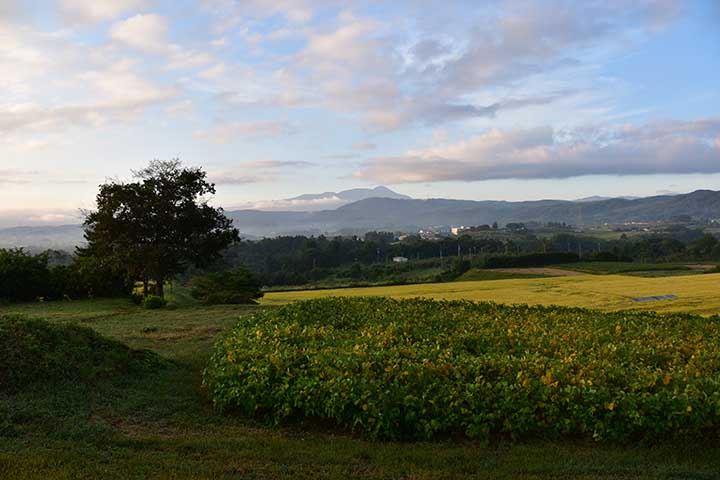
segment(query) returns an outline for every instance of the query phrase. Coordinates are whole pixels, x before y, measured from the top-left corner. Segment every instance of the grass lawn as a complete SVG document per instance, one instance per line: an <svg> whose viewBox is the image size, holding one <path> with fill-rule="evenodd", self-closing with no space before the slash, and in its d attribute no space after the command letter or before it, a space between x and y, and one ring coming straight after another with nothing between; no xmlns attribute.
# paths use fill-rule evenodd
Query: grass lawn
<svg viewBox="0 0 720 480"><path fill-rule="evenodd" d="M556 267L569 270L574 270L580 272L599 275L603 274L620 274L636 272L673 272L677 273L682 272L686 274L695 274L702 273L702 271L691 269L688 265L680 264L661 263L657 264L633 262L578 262L558 265Z"/></svg>
<svg viewBox="0 0 720 480"><path fill-rule="evenodd" d="M369 442L320 425L267 426L251 420L213 413L201 386L200 377L216 335L232 326L238 317L269 307L202 307L185 304L174 310L145 311L121 299L0 306L0 314L19 313L56 322L81 324L136 348L152 349L171 362L165 367L139 378L126 379L121 388L108 382L93 386L65 385L60 388L38 388L11 398L0 390L0 478L16 479L147 478L404 478L408 479L453 478L523 479L574 478L586 479L671 478L716 479L720 470L720 446L697 442L680 445L642 446L603 446L588 442L555 442L539 440L523 444L479 444L458 439L432 443Z"/></svg>

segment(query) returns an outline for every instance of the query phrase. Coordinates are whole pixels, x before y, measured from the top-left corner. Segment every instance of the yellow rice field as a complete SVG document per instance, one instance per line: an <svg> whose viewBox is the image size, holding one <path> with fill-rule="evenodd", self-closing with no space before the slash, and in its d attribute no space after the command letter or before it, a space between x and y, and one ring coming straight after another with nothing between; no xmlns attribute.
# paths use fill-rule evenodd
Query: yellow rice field
<svg viewBox="0 0 720 480"><path fill-rule="evenodd" d="M616 275L584 275L561 277L460 282L360 288L353 288L266 293L261 303L267 305L282 304L294 301L329 296L389 296L399 298L426 297L438 299L489 301L511 304L516 303L573 306L611 310L635 309L652 310L660 312L688 312L705 315L720 314L720 274L697 275L650 278ZM674 294L677 299L637 303L632 298Z"/></svg>

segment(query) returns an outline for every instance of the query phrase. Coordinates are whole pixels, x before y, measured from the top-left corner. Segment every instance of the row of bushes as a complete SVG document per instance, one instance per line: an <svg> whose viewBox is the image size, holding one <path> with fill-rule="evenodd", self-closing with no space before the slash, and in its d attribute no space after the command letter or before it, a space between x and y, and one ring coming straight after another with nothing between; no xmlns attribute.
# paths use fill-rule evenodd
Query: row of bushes
<svg viewBox="0 0 720 480"><path fill-rule="evenodd" d="M95 258L90 256L76 256L71 265L48 266L48 254L31 255L20 249L7 250L0 248L0 301L10 302L33 301L39 298L57 300L67 298L108 297L129 295L133 285L122 274L104 266Z"/></svg>
<svg viewBox="0 0 720 480"><path fill-rule="evenodd" d="M516 438L568 436L612 441L651 440L685 435L709 439L720 433L720 321L684 314L661 316L653 313L603 312L555 307L502 306L490 303L452 302L417 299L399 300L377 298L328 298L297 303L240 320L236 327L219 341L203 378L216 407L280 421L301 418L328 419L347 429L380 438L424 438L460 434L478 438L505 436Z"/></svg>
<svg viewBox="0 0 720 480"><path fill-rule="evenodd" d="M556 264L580 262L580 257L574 253L554 252L556 253L539 253L523 255L516 255L496 256L485 258L484 265L485 268L513 268L536 267L543 267Z"/></svg>

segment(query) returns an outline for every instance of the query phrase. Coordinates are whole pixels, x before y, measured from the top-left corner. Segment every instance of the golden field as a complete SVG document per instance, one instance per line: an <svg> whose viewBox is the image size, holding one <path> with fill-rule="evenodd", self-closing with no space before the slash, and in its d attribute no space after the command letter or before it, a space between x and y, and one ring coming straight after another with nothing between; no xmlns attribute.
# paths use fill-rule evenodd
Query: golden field
<svg viewBox="0 0 720 480"><path fill-rule="evenodd" d="M509 304L535 304L586 307L607 310L652 310L660 312L686 312L704 315L720 314L720 274L697 275L650 278L618 275L583 275L563 277L477 281L374 287L313 290L266 293L261 303L265 305L285 304L293 301L332 296L386 296L398 298L426 297L435 299L487 301ZM632 298L674 294L678 299L637 303Z"/></svg>

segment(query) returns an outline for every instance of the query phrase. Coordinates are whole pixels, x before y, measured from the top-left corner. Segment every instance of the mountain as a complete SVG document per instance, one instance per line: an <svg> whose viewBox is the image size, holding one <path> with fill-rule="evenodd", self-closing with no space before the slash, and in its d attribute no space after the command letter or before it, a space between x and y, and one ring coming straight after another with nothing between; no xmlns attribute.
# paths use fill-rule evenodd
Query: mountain
<svg viewBox="0 0 720 480"><path fill-rule="evenodd" d="M582 202L551 200L517 202L434 199L421 200L413 199L370 198L347 204L336 209L311 212L276 212L249 210L227 212L242 233L270 236L300 232L318 232L361 231L372 229L403 230L414 230L430 226L471 225L516 222L563 222L578 225L613 223L665 221L681 215L688 215L695 218L720 218L720 192L700 190L692 193L679 195L664 195L634 199L617 198Z"/></svg>
<svg viewBox="0 0 720 480"><path fill-rule="evenodd" d="M74 247L83 243L83 230L81 225L61 225L59 226L32 226L16 227L0 229L0 248L10 248L23 247L31 251L36 250L43 250L49 248L68 251L73 251Z"/></svg>
<svg viewBox="0 0 720 480"><path fill-rule="evenodd" d="M227 215L234 220L235 225L246 238L292 234L315 235L325 233L347 232L362 233L369 230L413 231L433 226L470 225L490 224L496 221L502 225L511 222L563 222L575 225L612 223L668 221L681 215L706 219L720 219L720 191L699 190L688 194L666 195L633 199L616 198L600 200L576 201L548 200L517 202L438 199L412 199L397 195L402 198L372 197L344 204L337 208L317 211L265 211L250 209L227 211ZM19 227L0 230L0 248L18 246L63 248L82 242L82 229L78 224L58 227ZM339 192L334 195L364 195L379 189L362 189L358 191Z"/></svg>
<svg viewBox="0 0 720 480"><path fill-rule="evenodd" d="M411 197L397 193L386 187L382 186L372 188L361 188L353 189L337 192L326 192L314 194L305 194L290 198L279 200L261 201L245 205L243 210L312 212L336 208L353 202L371 198L411 199Z"/></svg>

